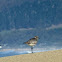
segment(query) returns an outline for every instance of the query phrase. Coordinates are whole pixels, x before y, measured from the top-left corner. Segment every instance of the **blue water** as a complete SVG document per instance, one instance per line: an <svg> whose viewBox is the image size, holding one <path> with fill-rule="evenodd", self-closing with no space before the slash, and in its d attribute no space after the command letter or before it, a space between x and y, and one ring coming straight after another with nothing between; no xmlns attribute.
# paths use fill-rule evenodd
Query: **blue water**
<svg viewBox="0 0 62 62"><path fill-rule="evenodd" d="M17 55L28 54L33 53L29 50L25 50L23 51L24 50L20 51L14 51L17 49L13 50L14 49L8 50L7 49L4 51L2 50L4 49L0 50L0 57L4 57ZM58 48L52 47L53 48L49 47L51 48L42 48L41 50L41 48L34 51L33 50L34 53L38 52L42 52L49 51L62 49L62 48ZM6 50L7 50L7 51L6 52Z"/></svg>
<svg viewBox="0 0 62 62"><path fill-rule="evenodd" d="M28 52L19 52L11 50L10 51L6 51L0 52L0 57L12 56L17 55L24 54L28 54Z"/></svg>
<svg viewBox="0 0 62 62"><path fill-rule="evenodd" d="M23 52L18 51L20 52L11 50L10 51L6 51L0 52L0 57L4 57L11 56L24 54L28 54L32 52L30 51L21 51ZM33 53L37 52L41 52L39 51L36 51Z"/></svg>

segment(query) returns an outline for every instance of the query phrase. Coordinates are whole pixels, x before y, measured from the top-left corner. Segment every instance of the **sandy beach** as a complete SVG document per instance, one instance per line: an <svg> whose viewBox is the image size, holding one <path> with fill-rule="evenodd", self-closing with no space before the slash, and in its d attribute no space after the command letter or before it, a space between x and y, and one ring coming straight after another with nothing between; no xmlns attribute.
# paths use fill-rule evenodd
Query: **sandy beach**
<svg viewBox="0 0 62 62"><path fill-rule="evenodd" d="M44 52L35 53L31 54L33 53L29 54L26 54L13 56L5 57L0 58L0 62L62 62L62 50L58 50L54 51L50 51Z"/></svg>

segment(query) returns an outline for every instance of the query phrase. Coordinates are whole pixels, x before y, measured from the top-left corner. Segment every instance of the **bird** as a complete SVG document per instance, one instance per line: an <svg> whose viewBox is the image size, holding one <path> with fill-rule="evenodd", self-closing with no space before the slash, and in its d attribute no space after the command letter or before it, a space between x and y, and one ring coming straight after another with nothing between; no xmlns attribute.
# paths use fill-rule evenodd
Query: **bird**
<svg viewBox="0 0 62 62"><path fill-rule="evenodd" d="M39 38L40 37L36 36L35 37L30 39L26 42L23 43L26 44L30 46L31 46L31 50L33 54L33 48L37 43Z"/></svg>

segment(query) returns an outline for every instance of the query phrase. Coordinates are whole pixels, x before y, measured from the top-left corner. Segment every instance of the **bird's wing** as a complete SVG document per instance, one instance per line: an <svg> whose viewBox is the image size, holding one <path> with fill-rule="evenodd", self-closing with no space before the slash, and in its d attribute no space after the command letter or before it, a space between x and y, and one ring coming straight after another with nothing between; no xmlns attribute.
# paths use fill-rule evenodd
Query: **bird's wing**
<svg viewBox="0 0 62 62"><path fill-rule="evenodd" d="M30 44L32 40L35 41L35 38L33 38L29 39L26 43L25 41L24 44Z"/></svg>
<svg viewBox="0 0 62 62"><path fill-rule="evenodd" d="M28 40L27 43L32 43L30 42L35 41L35 38L32 38Z"/></svg>
<svg viewBox="0 0 62 62"><path fill-rule="evenodd" d="M32 38L27 41L28 42L32 40L35 40L35 38Z"/></svg>

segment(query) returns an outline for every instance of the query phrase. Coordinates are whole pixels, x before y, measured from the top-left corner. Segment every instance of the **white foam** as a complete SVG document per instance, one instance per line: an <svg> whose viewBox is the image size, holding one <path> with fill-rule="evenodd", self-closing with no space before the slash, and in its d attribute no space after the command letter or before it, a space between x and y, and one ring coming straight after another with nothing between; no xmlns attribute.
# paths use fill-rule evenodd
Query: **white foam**
<svg viewBox="0 0 62 62"><path fill-rule="evenodd" d="M0 46L1 49L3 47L1 46Z"/></svg>

